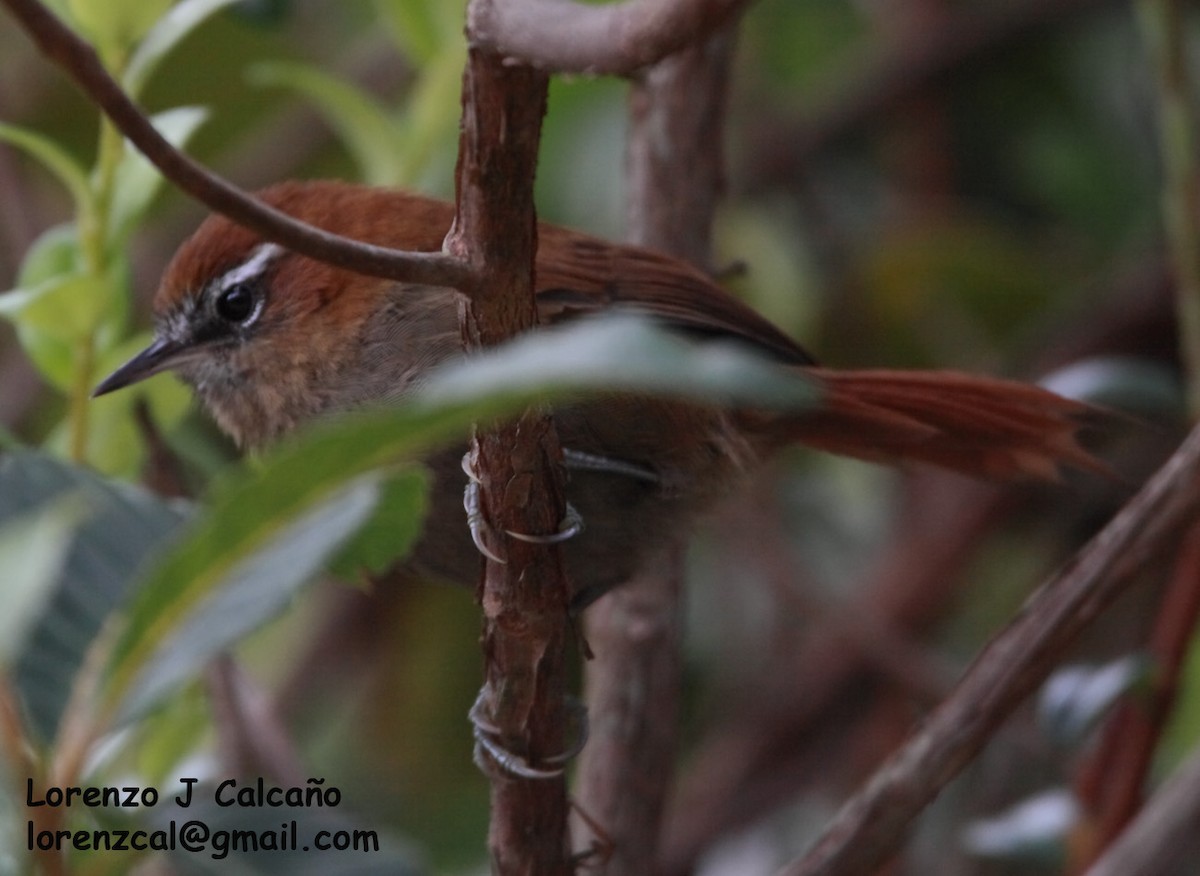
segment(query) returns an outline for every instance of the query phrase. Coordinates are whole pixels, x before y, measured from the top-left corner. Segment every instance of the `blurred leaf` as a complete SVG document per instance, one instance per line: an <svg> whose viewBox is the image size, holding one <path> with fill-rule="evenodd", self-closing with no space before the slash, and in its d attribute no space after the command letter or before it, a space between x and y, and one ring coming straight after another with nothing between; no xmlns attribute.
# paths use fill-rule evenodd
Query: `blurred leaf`
<svg viewBox="0 0 1200 876"><path fill-rule="evenodd" d="M77 229L72 222L51 227L41 234L25 254L15 284L17 288L26 288L39 285L60 276L79 272L82 265L82 256Z"/></svg>
<svg viewBox="0 0 1200 876"><path fill-rule="evenodd" d="M0 315L14 323L20 343L43 377L63 392L71 391L78 345L88 339L97 326L97 321L109 315L109 304L113 299L111 284L87 275L70 274L58 277L34 287L14 290L0 297Z"/></svg>
<svg viewBox="0 0 1200 876"><path fill-rule="evenodd" d="M455 145L459 122L459 96L463 64L465 60L465 45L461 45L460 50L445 52L423 67L395 126L399 139L396 144L395 177L390 181L392 185L415 186L424 180L431 168L436 169L436 159L450 160L456 152Z"/></svg>
<svg viewBox="0 0 1200 876"><path fill-rule="evenodd" d="M331 571L343 578L352 579L364 572L378 574L382 573L411 550L422 531L427 510L430 480L427 472L420 468L406 468L385 480L380 487L380 497L372 517L340 551L330 564Z"/></svg>
<svg viewBox="0 0 1200 876"><path fill-rule="evenodd" d="M1022 801L999 815L971 822L963 832L963 846L967 852L978 857L1016 863L1058 866L1066 861L1068 835L1080 818L1080 808L1073 794L1067 790L1057 789L1044 792Z"/></svg>
<svg viewBox="0 0 1200 876"><path fill-rule="evenodd" d="M68 0L68 6L75 22L106 51L122 50L138 41L170 7L172 0Z"/></svg>
<svg viewBox="0 0 1200 876"><path fill-rule="evenodd" d="M17 518L33 509L50 507L64 496L78 497L84 514L52 592L18 657L15 671L16 683L34 727L44 741L52 738L84 657L105 620L124 599L129 586L147 557L177 525L184 515L181 504L167 502L135 488L109 483L88 472L35 453L20 451L0 460L0 522Z"/></svg>
<svg viewBox="0 0 1200 876"><path fill-rule="evenodd" d="M137 149L127 148L116 170L114 184L114 194L109 224L110 244L120 247L134 224L139 221L163 185L164 177ZM151 120L158 132L175 147L182 148L196 130L208 118L208 110L198 107L178 107L153 116Z"/></svg>
<svg viewBox="0 0 1200 876"><path fill-rule="evenodd" d="M246 634L278 615L324 563L368 518L378 499L377 479L364 476L330 498L323 489L307 491L300 505L285 503L283 510L245 505L206 515L176 549L170 552L135 598L109 669L108 699L118 725L140 716Z"/></svg>
<svg viewBox="0 0 1200 876"><path fill-rule="evenodd" d="M714 404L741 404L801 410L818 402L819 390L814 381L768 360L746 346L730 342L691 343L635 315L626 313L592 318L528 335L435 372L417 398L465 402L473 397L499 400L509 397L536 399L543 396L591 391L618 391L656 394Z"/></svg>
<svg viewBox="0 0 1200 876"><path fill-rule="evenodd" d="M55 142L37 133L0 121L0 141L6 141L28 153L55 175L68 191L75 203L77 214L84 215L91 213L93 208L92 195L85 170Z"/></svg>
<svg viewBox="0 0 1200 876"><path fill-rule="evenodd" d="M446 8L457 9L461 32L462 12L462 3L449 2L431 3L426 0L375 0L374 5L380 19L395 43L415 66L425 66L437 55L445 38L442 14Z"/></svg>
<svg viewBox="0 0 1200 876"><path fill-rule="evenodd" d="M294 4L294 0L239 0L231 11L238 20L259 27L278 27L292 11Z"/></svg>
<svg viewBox="0 0 1200 876"><path fill-rule="evenodd" d="M133 97L137 96L165 57L186 37L201 24L218 11L236 3L240 0L182 0L156 21L130 58L123 80L126 89Z"/></svg>
<svg viewBox="0 0 1200 876"><path fill-rule="evenodd" d="M0 666L7 666L25 645L32 627L50 597L57 582L80 516L81 505L70 496L47 502L23 515L5 518L0 524L0 568L4 569L5 583L4 594L5 610L0 615Z"/></svg>
<svg viewBox="0 0 1200 876"><path fill-rule="evenodd" d="M808 381L730 345L687 343L635 317L590 320L525 338L439 374L407 405L316 424L307 434L269 454L255 471L217 484L209 510L156 568L132 606L108 667L107 701L126 717L145 708L206 658L270 616L365 522L379 497L378 470L411 459L448 440L463 438L471 422L514 412L534 401L589 390L660 392L712 402L737 400L756 404L800 406L813 402L816 393ZM412 511L417 479L412 479L392 497L398 506ZM370 533L371 557L379 560L378 533Z"/></svg>
<svg viewBox="0 0 1200 876"><path fill-rule="evenodd" d="M736 294L773 322L791 332L800 331L806 334L813 329L816 315L814 309L820 285L812 259L795 244L803 236L795 221L783 209L731 207L719 211L714 234L722 257L735 265L746 265L745 271L735 274L726 283Z"/></svg>
<svg viewBox="0 0 1200 876"><path fill-rule="evenodd" d="M868 249L863 269L864 282L875 312L884 319L881 338L899 348L885 354L890 359L903 359L926 363L969 360L972 355L985 361L1041 313L1063 280L1065 259L1045 259L1009 228L988 219L980 220L958 217L950 221L914 222L891 228L887 235Z"/></svg>
<svg viewBox="0 0 1200 876"><path fill-rule="evenodd" d="M77 340L88 337L106 311L111 297L111 284L93 276L81 274L67 274L31 288L13 290L0 298L0 315L9 319L15 324L61 340Z"/></svg>
<svg viewBox="0 0 1200 876"><path fill-rule="evenodd" d="M1186 417L1186 401L1183 383L1177 371L1158 361L1125 357L1095 357L1073 363L1044 377L1039 384L1061 395L1107 408L1133 412L1158 420Z"/></svg>
<svg viewBox="0 0 1200 876"><path fill-rule="evenodd" d="M354 158L366 182L375 185L395 185L399 177L400 160L398 131L386 108L364 92L344 81L306 65L282 62L263 62L253 66L247 74L250 81L257 86L278 86L288 88L308 98L317 108L335 130Z"/></svg>
<svg viewBox="0 0 1200 876"><path fill-rule="evenodd" d="M1153 665L1146 656L1130 655L1101 666L1067 666L1056 671L1042 687L1038 702L1039 727L1057 744L1066 747L1074 747L1080 744L1091 730L1113 707L1119 699L1145 683L1152 675Z"/></svg>

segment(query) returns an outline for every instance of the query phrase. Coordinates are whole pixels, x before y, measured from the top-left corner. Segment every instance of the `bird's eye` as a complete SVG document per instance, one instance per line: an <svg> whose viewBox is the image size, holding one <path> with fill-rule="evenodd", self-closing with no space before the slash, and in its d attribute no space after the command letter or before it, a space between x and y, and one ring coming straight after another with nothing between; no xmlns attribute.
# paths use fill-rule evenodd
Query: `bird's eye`
<svg viewBox="0 0 1200 876"><path fill-rule="evenodd" d="M215 309L218 316L223 320L234 323L243 323L253 314L256 308L256 296L251 286L244 282L235 282L219 294L215 304Z"/></svg>

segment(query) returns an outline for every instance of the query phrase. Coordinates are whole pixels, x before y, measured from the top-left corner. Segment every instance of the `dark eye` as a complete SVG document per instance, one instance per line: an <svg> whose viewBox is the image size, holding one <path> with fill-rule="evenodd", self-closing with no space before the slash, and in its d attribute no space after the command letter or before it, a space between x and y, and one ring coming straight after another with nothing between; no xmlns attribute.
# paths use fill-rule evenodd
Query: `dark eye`
<svg viewBox="0 0 1200 876"><path fill-rule="evenodd" d="M243 323L252 315L256 307L256 296L251 286L243 282L236 282L223 291L216 300L215 309L218 316L225 321L236 323Z"/></svg>

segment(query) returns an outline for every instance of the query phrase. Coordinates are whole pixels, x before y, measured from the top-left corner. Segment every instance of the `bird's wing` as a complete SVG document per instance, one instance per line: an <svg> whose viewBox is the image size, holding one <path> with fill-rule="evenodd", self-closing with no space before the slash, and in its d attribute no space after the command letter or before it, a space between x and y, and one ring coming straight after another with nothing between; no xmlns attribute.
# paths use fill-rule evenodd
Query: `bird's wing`
<svg viewBox="0 0 1200 876"><path fill-rule="evenodd" d="M551 226L540 227L536 281L539 315L544 323L552 324L610 309L631 311L649 316L670 327L703 336L740 340L788 364L813 364L813 358L778 328L727 292L701 272L680 261L647 249L611 243Z"/></svg>

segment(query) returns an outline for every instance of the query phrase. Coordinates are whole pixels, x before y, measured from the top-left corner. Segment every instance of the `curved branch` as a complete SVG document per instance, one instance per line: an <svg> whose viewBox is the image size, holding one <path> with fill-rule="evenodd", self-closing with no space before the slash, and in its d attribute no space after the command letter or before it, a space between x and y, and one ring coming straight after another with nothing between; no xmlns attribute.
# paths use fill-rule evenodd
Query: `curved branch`
<svg viewBox="0 0 1200 876"><path fill-rule="evenodd" d="M399 280L453 287L469 294L477 287L476 275L466 262L447 254L406 252L354 241L303 223L253 198L174 148L158 133L149 120L107 72L93 49L36 0L0 0L30 35L41 51L64 71L92 99L122 133L175 185L218 213L261 234L266 239L313 258L365 274Z"/></svg>
<svg viewBox="0 0 1200 876"><path fill-rule="evenodd" d="M466 31L472 44L549 71L588 74L629 75L705 38L749 4L750 0L630 0L610 5L588 5L570 0L511 0L499 3L492 0L470 4Z"/></svg>

